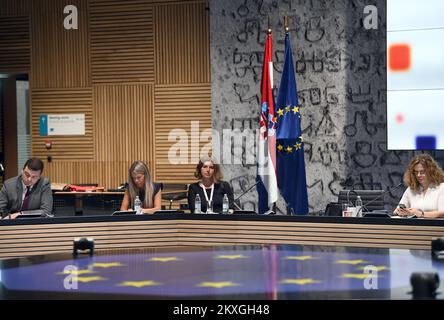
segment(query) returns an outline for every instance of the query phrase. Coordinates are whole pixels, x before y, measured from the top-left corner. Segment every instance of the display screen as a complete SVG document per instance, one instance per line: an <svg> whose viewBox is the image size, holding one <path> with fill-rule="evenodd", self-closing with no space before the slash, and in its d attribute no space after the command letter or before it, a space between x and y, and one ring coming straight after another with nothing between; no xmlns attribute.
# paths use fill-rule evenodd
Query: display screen
<svg viewBox="0 0 444 320"><path fill-rule="evenodd" d="M388 150L425 150L444 149L444 0L424 0L419 2L411 0L387 0L387 140Z"/></svg>

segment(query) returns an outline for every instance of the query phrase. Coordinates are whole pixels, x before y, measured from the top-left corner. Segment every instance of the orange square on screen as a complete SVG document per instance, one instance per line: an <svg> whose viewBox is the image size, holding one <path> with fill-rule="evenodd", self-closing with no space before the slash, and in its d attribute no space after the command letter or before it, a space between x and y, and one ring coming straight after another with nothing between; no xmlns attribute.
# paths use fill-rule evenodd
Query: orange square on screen
<svg viewBox="0 0 444 320"><path fill-rule="evenodd" d="M392 71L406 71L410 68L411 62L411 53L410 46L406 44L398 44L390 46L389 51L389 66Z"/></svg>

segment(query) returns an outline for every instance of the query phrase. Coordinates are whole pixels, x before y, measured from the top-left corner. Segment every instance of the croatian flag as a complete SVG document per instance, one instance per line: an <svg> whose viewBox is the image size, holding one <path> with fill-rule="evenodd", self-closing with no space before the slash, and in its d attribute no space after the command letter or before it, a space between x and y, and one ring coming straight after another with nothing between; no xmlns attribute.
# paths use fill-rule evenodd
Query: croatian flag
<svg viewBox="0 0 444 320"><path fill-rule="evenodd" d="M276 121L274 107L274 101L272 89L273 87L273 73L272 50L272 36L270 31L266 39L264 60L262 72L261 93L261 105L258 150L258 154L257 188L259 199L259 213L264 213L269 210L278 199L278 192L276 172Z"/></svg>

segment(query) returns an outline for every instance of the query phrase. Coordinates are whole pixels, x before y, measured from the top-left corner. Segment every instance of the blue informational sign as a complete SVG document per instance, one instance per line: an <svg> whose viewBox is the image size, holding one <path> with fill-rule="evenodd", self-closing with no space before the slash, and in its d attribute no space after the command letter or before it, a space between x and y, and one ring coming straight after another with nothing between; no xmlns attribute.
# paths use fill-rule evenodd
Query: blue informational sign
<svg viewBox="0 0 444 320"><path fill-rule="evenodd" d="M40 115L39 118L39 124L40 132L40 136L47 136L48 134L48 116L46 115Z"/></svg>

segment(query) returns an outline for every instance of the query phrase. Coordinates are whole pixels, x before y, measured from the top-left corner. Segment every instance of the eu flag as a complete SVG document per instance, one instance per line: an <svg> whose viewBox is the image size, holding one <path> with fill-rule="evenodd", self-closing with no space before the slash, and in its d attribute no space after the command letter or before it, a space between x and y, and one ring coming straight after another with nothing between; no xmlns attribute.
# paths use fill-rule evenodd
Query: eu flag
<svg viewBox="0 0 444 320"><path fill-rule="evenodd" d="M301 120L293 62L289 34L287 33L285 37L285 58L284 67L280 84L276 108L277 122L277 172L278 186L282 195L293 214L298 214L303 215L308 213L308 201L304 155L304 147L301 129Z"/></svg>

